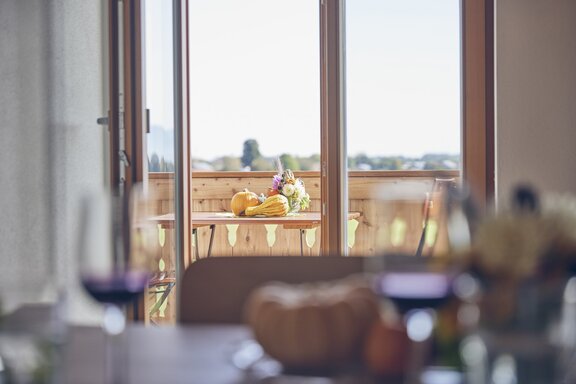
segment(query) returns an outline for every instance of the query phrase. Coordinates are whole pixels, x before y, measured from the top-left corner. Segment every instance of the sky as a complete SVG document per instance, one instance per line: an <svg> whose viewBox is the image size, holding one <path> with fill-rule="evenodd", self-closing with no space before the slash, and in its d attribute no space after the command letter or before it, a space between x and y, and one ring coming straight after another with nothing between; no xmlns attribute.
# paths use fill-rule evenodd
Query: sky
<svg viewBox="0 0 576 384"><path fill-rule="evenodd" d="M243 141L252 138L258 140L263 156L276 156L283 153L305 156L320 153L319 5L317 0L190 0L190 101L191 151L193 157L211 159L224 155L241 156ZM459 0L348 0L346 4L346 121L348 154L365 153L372 156L420 156L426 153L460 153L460 67ZM172 129L172 68L170 0L147 0L147 103L151 110L152 124Z"/></svg>

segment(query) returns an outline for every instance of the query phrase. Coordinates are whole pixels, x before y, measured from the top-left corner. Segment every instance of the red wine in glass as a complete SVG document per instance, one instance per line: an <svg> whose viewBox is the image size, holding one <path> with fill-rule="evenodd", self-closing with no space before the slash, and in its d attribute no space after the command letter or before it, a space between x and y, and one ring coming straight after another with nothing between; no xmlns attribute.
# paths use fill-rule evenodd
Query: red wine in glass
<svg viewBox="0 0 576 384"><path fill-rule="evenodd" d="M84 287L89 294L97 301L101 303L119 305L133 302L137 297L143 293L147 286L149 277L148 273L141 271L129 271L127 272L120 272L114 273L108 276L88 275L83 275L81 280Z"/></svg>
<svg viewBox="0 0 576 384"><path fill-rule="evenodd" d="M374 286L375 292L379 295L387 298L394 302L401 313L405 314L411 310L427 308L437 308L440 306L452 296L452 277L445 273L422 271L413 272L404 271L400 272L386 272L378 274L374 281Z"/></svg>

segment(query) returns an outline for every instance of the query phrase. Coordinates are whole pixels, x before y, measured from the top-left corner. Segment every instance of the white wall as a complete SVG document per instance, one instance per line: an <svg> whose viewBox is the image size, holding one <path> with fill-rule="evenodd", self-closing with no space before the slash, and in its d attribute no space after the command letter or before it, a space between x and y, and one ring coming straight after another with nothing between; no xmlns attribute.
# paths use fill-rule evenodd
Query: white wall
<svg viewBox="0 0 576 384"><path fill-rule="evenodd" d="M0 99L0 211L4 219L0 227L1 282L4 302L18 294L29 297L50 278L46 273L51 271L51 217L50 200L51 156L49 143L50 131L47 121L50 115L49 96L51 85L48 80L50 68L45 65L49 56L49 23L45 16L48 11L47 4L37 1L1 1L0 6ZM12 291L12 287L19 287L21 281L29 282L30 292L25 293L19 289Z"/></svg>
<svg viewBox="0 0 576 384"><path fill-rule="evenodd" d="M102 1L38 0L1 0L0 5L0 140L0 212L3 218L0 224L0 295L6 308L10 299L17 301L39 300L39 293L47 294L51 289L45 289L47 282L57 282L53 286L70 294L70 312L75 320L89 319L94 307L84 297L77 283L75 244L78 217L77 210L79 196L87 189L101 188L105 180L104 159L106 129L95 124L96 118L105 114L105 16ZM30 290L26 293L21 290L24 283Z"/></svg>
<svg viewBox="0 0 576 384"><path fill-rule="evenodd" d="M497 193L500 200L508 201L510 188L519 182L530 182L540 190L576 192L576 0L496 0L496 116L496 151Z"/></svg>

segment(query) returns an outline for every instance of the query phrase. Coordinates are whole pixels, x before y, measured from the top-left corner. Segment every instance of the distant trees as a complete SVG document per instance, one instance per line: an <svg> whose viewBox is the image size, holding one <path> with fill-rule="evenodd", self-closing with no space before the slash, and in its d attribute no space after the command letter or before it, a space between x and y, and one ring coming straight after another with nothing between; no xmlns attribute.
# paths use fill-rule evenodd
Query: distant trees
<svg viewBox="0 0 576 384"><path fill-rule="evenodd" d="M241 158L241 162L243 167L250 167L252 170L253 162L257 159L261 157L261 154L259 150L259 146L257 141L253 139L249 139L244 142L243 147L243 154Z"/></svg>
<svg viewBox="0 0 576 384"><path fill-rule="evenodd" d="M297 159L295 159L292 155L288 154L285 153L280 156L280 160L282 164L285 169L298 170L300 169L300 165Z"/></svg>
<svg viewBox="0 0 576 384"><path fill-rule="evenodd" d="M256 171L271 171L275 170L275 168L274 161L271 159L267 159L263 157L257 157L252 163L252 165L251 170Z"/></svg>
<svg viewBox="0 0 576 384"><path fill-rule="evenodd" d="M148 169L149 172L159 172L160 170L160 161L158 156L155 152L150 158Z"/></svg>
<svg viewBox="0 0 576 384"><path fill-rule="evenodd" d="M149 157L148 166L148 172L174 172L174 164L172 161L168 161L163 157L160 158L155 152Z"/></svg>
<svg viewBox="0 0 576 384"><path fill-rule="evenodd" d="M242 167L241 161L239 158L230 156L225 156L221 158L222 162L222 165L220 170L225 171L240 171Z"/></svg>
<svg viewBox="0 0 576 384"><path fill-rule="evenodd" d="M460 156L456 154L427 154L420 157L390 156L371 156L363 153L348 157L348 169L365 171L370 170L455 170L460 168ZM257 140L253 139L244 140L242 156L223 156L210 160L191 158L192 169L207 171L239 171L245 169L256 171L276 171L276 163L277 157L265 157L261 154ZM320 171L320 155L316 154L308 156L298 156L288 153L284 153L278 156L284 168L296 171ZM148 168L150 172L174 172L174 163L153 152L149 158Z"/></svg>
<svg viewBox="0 0 576 384"><path fill-rule="evenodd" d="M348 166L350 170L443 170L458 169L460 162L458 155L438 154L429 154L416 158L410 158L402 156L370 156L362 153L348 158Z"/></svg>

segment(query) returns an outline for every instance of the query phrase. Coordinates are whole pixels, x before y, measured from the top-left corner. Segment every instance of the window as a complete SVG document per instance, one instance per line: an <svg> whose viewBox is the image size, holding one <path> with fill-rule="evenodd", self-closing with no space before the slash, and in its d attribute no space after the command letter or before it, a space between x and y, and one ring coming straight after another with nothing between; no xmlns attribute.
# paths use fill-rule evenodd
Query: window
<svg viewBox="0 0 576 384"><path fill-rule="evenodd" d="M243 1L233 0L212 1L208 0L189 0L189 32L190 142L193 171L276 171L276 159L281 157L287 168L306 171L319 169L320 133L320 119L318 3L310 0L284 1L256 0Z"/></svg>
<svg viewBox="0 0 576 384"><path fill-rule="evenodd" d="M173 138L150 140L148 151L160 153L163 142L177 145L173 155L168 147L157 163L150 158L150 169L169 169L169 162L160 159L174 156L174 179L167 178L165 209L175 211L176 268L191 259L190 212L197 210L226 211L232 191L256 185L263 188L273 173L264 173L260 181L254 172L234 172L236 185L219 182L212 190L199 184L190 189L188 165L192 163L194 177L214 171L212 178L216 181L223 170L274 170L273 159L282 155L291 168L307 173L316 192L311 209L322 213L322 235L305 239L312 244L309 254L323 254L344 255L350 245L347 211L359 210L348 182L348 146L351 166L349 174L368 178L371 172L396 172L393 177L430 178L422 158L427 153L455 156L441 161L439 172L458 173L468 181L480 202L488 200L493 189L493 72L492 68L493 0L396 0L324 0L320 1L230 0L216 3L210 0L147 1L145 6L155 2L175 5L171 26L161 27L170 16L169 7L153 13L147 22L161 29L146 33L147 70L139 69L142 44L137 23L132 23L141 13L136 2L125 2L111 9L111 36L119 36L118 19L129 20L131 24L122 30L120 47L113 40L110 48L111 70L111 169L113 184L121 181L118 168L135 174L144 141L139 142L140 106L144 91L137 80L142 73L156 72L157 78L146 80L152 133L173 124ZM215 241L238 243L233 255L272 253L268 228L250 235L220 231ZM396 142L393 148L372 145L381 138L372 132L398 128L411 133L406 145L416 141L417 149L400 150L404 144ZM133 165L117 165L121 125L126 129L127 154ZM245 145L251 138L257 142L259 155L242 161ZM174 120L162 117L163 104L170 104L171 92L174 97L172 109ZM418 68L413 52L425 53L429 63ZM460 126L460 133L430 135L433 131ZM195 244L204 255L208 236L205 232ZM160 36L168 36L176 30L169 41L154 45ZM359 225L366 225L368 209L363 209ZM207 195L221 194L212 202L202 198L201 191ZM291 250L295 244L285 239L280 248ZM166 89L157 93L149 87L155 82ZM374 239L365 236L363 247L370 247ZM441 58L445 45L455 48ZM461 109L450 112L459 98ZM446 17L449 22L439 22L436 16ZM361 245L360 237L356 235L356 247ZM401 162L389 158L402 155ZM455 33L457 18L462 22ZM415 131L426 123L425 131ZM451 140L437 140L447 135ZM248 238L261 240L247 243Z"/></svg>
<svg viewBox="0 0 576 384"><path fill-rule="evenodd" d="M488 93L485 100L471 102L469 89L485 88L483 81L473 84L469 72L460 70L469 66L470 52L485 44L486 18L491 3L450 0L425 1L361 0L346 3L346 13L343 0L327 0L320 4L308 1L291 2L289 7L282 3L259 0L239 2L230 0L224 4L200 0L189 0L189 63L191 162L194 171L275 170L274 160L280 156L288 166L297 170L325 170L320 177L321 194L315 208L324 210L323 245L329 253L343 253L347 231L346 214L353 202L346 200L346 163L351 173L378 170L420 171L439 170L428 177L469 175L486 185L490 171L482 170L486 152L484 147L473 158L465 154L471 151L471 106L490 101ZM312 151L317 145L318 114L323 120L321 154ZM225 204L223 194L218 202L209 206L221 209ZM315 62L320 62L321 73L317 74ZM486 71L484 62L477 70ZM474 131L483 131L478 123Z"/></svg>
<svg viewBox="0 0 576 384"><path fill-rule="evenodd" d="M460 169L462 95L461 90L460 0L354 0L346 3L346 117L348 160L350 170L413 170Z"/></svg>
<svg viewBox="0 0 576 384"><path fill-rule="evenodd" d="M361 224L357 224L354 239L360 246L350 248L350 254L375 255L385 252L415 254L420 247L420 240L425 217L423 206L437 184L433 181L439 177L457 179L460 175L461 122L462 99L460 0L357 0L347 2L345 23L346 35L346 121L348 164L348 209L363 213ZM435 241L438 237L428 229L429 240L424 252L442 251ZM435 220L429 228L437 228ZM423 171L417 180L417 171Z"/></svg>

